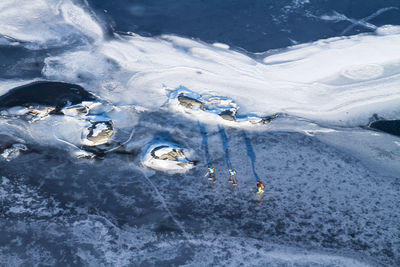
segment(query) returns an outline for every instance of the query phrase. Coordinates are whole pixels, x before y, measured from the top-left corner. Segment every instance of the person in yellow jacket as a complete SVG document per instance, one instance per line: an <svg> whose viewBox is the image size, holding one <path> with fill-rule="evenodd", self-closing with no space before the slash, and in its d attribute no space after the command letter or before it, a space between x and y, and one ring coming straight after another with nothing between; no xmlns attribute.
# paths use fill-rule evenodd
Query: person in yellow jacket
<svg viewBox="0 0 400 267"><path fill-rule="evenodd" d="M264 192L263 188L264 190L264 185L261 181L257 181L257 192L258 194L262 194Z"/></svg>

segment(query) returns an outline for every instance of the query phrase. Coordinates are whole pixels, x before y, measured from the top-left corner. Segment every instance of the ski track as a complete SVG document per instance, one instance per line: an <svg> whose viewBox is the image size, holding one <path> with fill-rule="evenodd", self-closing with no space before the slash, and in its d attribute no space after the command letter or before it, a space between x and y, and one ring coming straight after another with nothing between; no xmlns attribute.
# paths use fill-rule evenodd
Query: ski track
<svg viewBox="0 0 400 267"><path fill-rule="evenodd" d="M244 234L255 237L262 237L272 241L293 244L301 244L319 249L336 250L344 254L366 255L370 260L377 258L388 264L387 258L394 257L395 262L400 260L395 254L400 245L389 236L398 236L399 217L396 211L399 203L399 188L383 181L379 175L368 170L354 158L344 155L309 137L297 133L249 134L259 163L256 167L261 175L267 177L264 182L266 186L265 198L261 204L256 203L256 189L254 179L247 174L252 173L251 163L246 155L247 148L243 139L243 131L229 130L230 146L235 147L236 153L232 154L232 162L237 168L238 187L232 190L219 169L225 170L223 162L217 160L215 166L217 170L217 185L206 186L207 182L195 182L198 176L191 178L187 177L179 184L162 184L166 197L178 197L179 201L173 201L174 209L180 211L177 216L184 221L187 229L198 229L202 225L211 231L224 228L223 225L235 225L222 232L234 236ZM201 223L192 221L196 218L202 218ZM178 187L191 186L183 190ZM381 233L380 237L375 236L377 232ZM196 195L196 201L190 196ZM197 188L192 193L190 188Z"/></svg>
<svg viewBox="0 0 400 267"><path fill-rule="evenodd" d="M398 8L396 7L385 7L387 8L382 8L378 10L372 14L366 17L359 20L352 19L348 19L352 24L345 29L341 34L342 35L344 35L352 29L357 26L361 26L374 30L378 28L374 25L370 24L369 23L367 24L368 21L371 20L384 13L391 10L398 10ZM371 25L372 25L372 29L371 26Z"/></svg>
<svg viewBox="0 0 400 267"><path fill-rule="evenodd" d="M168 207L166 203L165 199L155 185L151 180L145 173L146 172L142 172L143 176L151 186L153 188L157 195L159 200L161 203L163 207L167 212L176 225L177 225L182 232L185 238L188 239L188 235L185 230L183 226L176 218Z"/></svg>
<svg viewBox="0 0 400 267"><path fill-rule="evenodd" d="M228 128L224 130L232 163L238 171L237 178L239 186L235 187L229 184L225 153L221 150L225 141L221 137L221 129L216 126L207 126L207 135L212 163L216 170L217 184L209 183L203 175L207 167L205 157L202 132L189 130L199 126L196 122L183 122L178 128L168 125L173 119L167 120L157 113L150 116L144 115L127 148L147 137L151 139L157 131L148 120L160 125L159 129L178 129L172 135L194 149L194 155L201 155L202 159L194 169L185 174L170 175L159 172L149 175L136 168L138 158L128 164L130 171L126 172L117 155L109 154L104 161L84 161L65 163L65 155L48 151L53 156L25 154L15 163L14 169L24 169L28 173L34 173L32 169L41 170L46 178L41 180L42 188L65 202L82 199L90 199L103 216L125 221L121 224L115 223L117 228L105 225L100 219L65 218L76 222L65 231L74 231L74 240L63 241L66 247L76 244L79 250L79 259L83 262L109 263L124 266L135 260L145 264L149 258L162 262L175 262L211 265L221 263L232 265L236 262L250 262L254 265L286 263L292 252L283 253L282 258L271 257L268 246L277 243L285 247L303 248L321 255L318 261L322 266L330 264L329 257L324 254L347 255L356 260L363 257L371 263L375 257L380 265L392 265L398 262L396 239L391 238L399 235L398 226L399 187L390 180L372 172L355 159L321 143L312 137L298 133L245 131L253 151L249 157L249 144L244 140L243 129ZM265 198L259 204L257 200L252 165L253 152L255 159L254 166L266 186ZM177 226L169 240L147 226L149 219L157 225ZM209 241L213 245L207 260L201 259L202 251ZM167 254L157 257L147 246L155 248ZM255 257L258 252L266 257L258 261L249 261L248 257ZM234 239L247 244L226 248ZM306 257L303 261L296 258L306 266L314 261ZM148 195L155 193L157 201L148 201ZM43 228L29 230L44 236ZM167 212L172 222L165 221L163 209ZM131 188L138 180L144 183L137 188ZM247 251L240 258L235 256L240 251ZM68 181L68 189L58 182ZM121 255L111 252L120 247ZM90 249L78 244L89 243ZM58 168L47 170L49 164ZM167 249L168 245L175 244L175 248ZM145 237L138 235L140 231L146 233ZM333 260L339 266L344 262ZM93 235L99 238L94 240L89 239ZM119 240L117 245L113 243L115 239ZM33 159L37 164L31 166ZM71 166L80 166L77 170Z"/></svg>
<svg viewBox="0 0 400 267"><path fill-rule="evenodd" d="M255 179L257 180L255 181L260 181L260 179L256 171L255 163L256 161L256 156L253 149L251 142L251 141L248 137L245 131L243 131L243 136L246 146L246 148L247 154L251 162L252 171Z"/></svg>
<svg viewBox="0 0 400 267"><path fill-rule="evenodd" d="M229 143L224 127L220 125L218 125L218 127L220 135L222 142L222 147L225 154L225 158L226 164L228 168L228 169L232 169L233 167L232 165L230 156L229 151Z"/></svg>
<svg viewBox="0 0 400 267"><path fill-rule="evenodd" d="M205 159L207 163L207 166L211 167L212 165L211 158L210 158L208 142L207 132L205 127L202 123L198 121L198 125L200 130L200 132L202 135L202 146L204 150Z"/></svg>

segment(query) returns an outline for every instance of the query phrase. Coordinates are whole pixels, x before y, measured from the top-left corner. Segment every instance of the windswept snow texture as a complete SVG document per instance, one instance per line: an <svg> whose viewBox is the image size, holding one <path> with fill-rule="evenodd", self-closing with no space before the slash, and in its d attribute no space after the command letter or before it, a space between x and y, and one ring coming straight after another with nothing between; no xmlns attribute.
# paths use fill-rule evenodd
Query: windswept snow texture
<svg viewBox="0 0 400 267"><path fill-rule="evenodd" d="M400 117L400 6L397 0L377 1L256 0L251 3L233 0L209 1L175 1L169 0L129 1L44 0L32 1L3 0L0 4L0 266L347 266L400 266L400 144L398 124ZM237 187L228 182L228 168L236 170ZM207 179L207 167L215 167L216 184ZM264 182L265 192L261 197L256 194L256 181Z"/></svg>
<svg viewBox="0 0 400 267"><path fill-rule="evenodd" d="M124 41L114 40L103 43L95 48L73 52L66 52L64 55L46 58L43 74L49 78L63 80L71 80L77 83L81 82L82 73L88 73L96 79L90 79L90 84L96 94L116 104L123 105L138 105L152 109L158 109L166 103L169 90L183 86L200 95L228 96L240 107L239 115L253 114L263 116L281 112L303 117L321 123L338 126L356 126L368 124L369 119L375 112L390 119L399 117L400 90L398 86L400 78L399 68L400 64L400 34L397 26L393 26L394 30L375 35L358 35L347 38L333 38L295 46L268 56L260 61L230 50L219 50L215 47L194 41L173 36L164 36L158 39L135 36L124 37ZM111 69L113 74L105 71ZM117 63L119 68L112 67Z"/></svg>

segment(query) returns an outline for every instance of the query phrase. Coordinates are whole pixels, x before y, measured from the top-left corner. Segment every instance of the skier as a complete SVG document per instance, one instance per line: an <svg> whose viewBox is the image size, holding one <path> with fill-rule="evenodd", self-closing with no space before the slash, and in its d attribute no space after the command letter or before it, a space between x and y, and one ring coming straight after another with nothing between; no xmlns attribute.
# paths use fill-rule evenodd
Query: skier
<svg viewBox="0 0 400 267"><path fill-rule="evenodd" d="M211 180L209 181L213 180L214 183L216 183L215 172L216 171L215 168L211 167L208 167L208 170L206 174L204 175L207 176L208 174L208 180Z"/></svg>
<svg viewBox="0 0 400 267"><path fill-rule="evenodd" d="M258 194L262 194L264 192L263 188L264 190L264 185L261 181L257 181L257 185L258 191L257 192Z"/></svg>
<svg viewBox="0 0 400 267"><path fill-rule="evenodd" d="M234 186L237 186L237 184L235 176L237 172L235 170L231 169L229 169L229 181L231 184L232 182Z"/></svg>

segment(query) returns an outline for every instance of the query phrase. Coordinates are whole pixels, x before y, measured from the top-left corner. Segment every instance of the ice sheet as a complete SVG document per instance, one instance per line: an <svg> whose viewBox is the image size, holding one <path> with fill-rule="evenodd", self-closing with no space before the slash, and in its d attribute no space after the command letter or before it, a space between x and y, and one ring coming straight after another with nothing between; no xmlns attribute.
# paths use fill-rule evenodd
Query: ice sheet
<svg viewBox="0 0 400 267"><path fill-rule="evenodd" d="M24 0L16 2L12 0L5 0L0 3L0 35L4 35L19 41L26 46L34 49L66 45L81 41L85 39L98 40L103 38L103 31L92 15L87 12L81 7L68 0L57 0L53 1L39 0L33 2L28 0Z"/></svg>
<svg viewBox="0 0 400 267"><path fill-rule="evenodd" d="M70 53L54 58L48 58L43 74L56 79L75 79L81 73L89 73L98 79L94 92L118 104L132 104L154 109L159 108L166 102L168 93L163 88L175 89L183 86L199 94L206 94L230 97L240 106L240 115L250 114L267 115L279 112L283 112L334 125L351 126L366 124L374 112L390 118L399 116L400 90L397 85L400 79L399 69L400 63L400 36L394 26L376 30L379 34L364 34L348 37L339 37L291 47L269 56L260 61L231 50L223 50L210 45L174 36L163 36L159 38L148 38L135 35L102 43L93 50ZM122 76L126 79L119 79L113 90L119 94L110 96L106 86L113 78ZM115 77L106 77L102 74L104 69L112 69ZM120 67L112 67L115 63Z"/></svg>

